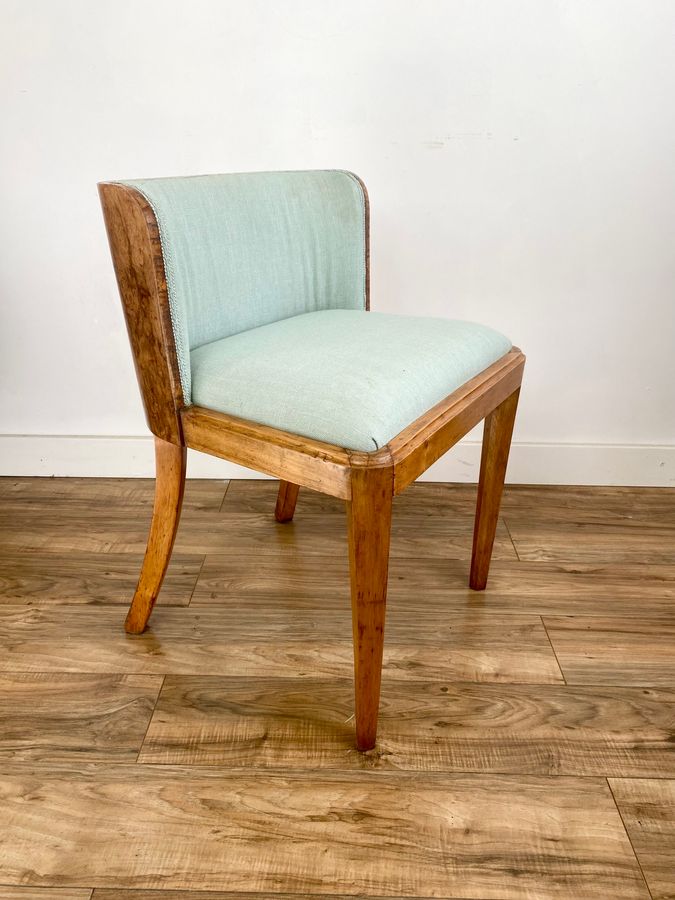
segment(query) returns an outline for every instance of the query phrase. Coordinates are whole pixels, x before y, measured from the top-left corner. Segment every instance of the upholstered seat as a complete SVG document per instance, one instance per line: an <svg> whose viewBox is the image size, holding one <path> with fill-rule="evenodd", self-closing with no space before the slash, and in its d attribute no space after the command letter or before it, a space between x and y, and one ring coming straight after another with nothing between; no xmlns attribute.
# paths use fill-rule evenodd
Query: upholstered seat
<svg viewBox="0 0 675 900"><path fill-rule="evenodd" d="M337 309L303 314L258 327L200 346L191 352L192 403L350 449L371 452L379 448L425 412L508 352L512 342L492 329L471 322L393 315L357 310Z"/></svg>

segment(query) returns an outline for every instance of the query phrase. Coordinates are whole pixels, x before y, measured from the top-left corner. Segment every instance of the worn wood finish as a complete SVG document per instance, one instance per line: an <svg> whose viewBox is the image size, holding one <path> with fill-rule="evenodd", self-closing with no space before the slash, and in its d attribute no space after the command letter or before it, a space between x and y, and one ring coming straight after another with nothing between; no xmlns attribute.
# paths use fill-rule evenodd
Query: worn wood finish
<svg viewBox="0 0 675 900"><path fill-rule="evenodd" d="M643 779L610 779L610 785L643 872L653 900L672 900L675 896L675 780Z"/></svg>
<svg viewBox="0 0 675 900"><path fill-rule="evenodd" d="M99 185L99 194L138 379L149 427L154 434L171 443L182 443L179 409L184 405L170 314L163 258L158 225L152 208L139 192L120 184L104 183Z"/></svg>
<svg viewBox="0 0 675 900"><path fill-rule="evenodd" d="M77 769L10 772L0 778L0 821L10 822L22 840L10 841L7 830L0 832L4 881L39 885L183 889L246 891L272 896L281 888L297 894L316 892L401 896L521 898L607 900L648 900L649 896L605 779L558 778L553 792L549 779L520 776L391 774L360 772L357 781L350 773L254 773L229 769L194 769L142 766L130 792L129 767L97 766L78 773Z"/></svg>
<svg viewBox="0 0 675 900"><path fill-rule="evenodd" d="M670 737L675 723L675 689L513 684L462 682L406 682L387 679L383 692L376 752L366 755L354 753L351 720L353 687L348 679L305 680L167 676L139 758L143 763L240 766L250 768L380 769L544 775L675 776L675 754Z"/></svg>
<svg viewBox="0 0 675 900"><path fill-rule="evenodd" d="M394 464L394 492L398 493L402 491L494 409L521 386L525 358L519 349L515 348L482 373L471 380L438 404L390 441L386 448Z"/></svg>
<svg viewBox="0 0 675 900"><path fill-rule="evenodd" d="M179 522L185 485L186 463L186 450L184 446L171 444L155 436L155 449L157 473L154 507L147 547L139 580L125 623L125 630L132 634L139 634L144 630L160 590L169 562Z"/></svg>
<svg viewBox="0 0 675 900"><path fill-rule="evenodd" d="M275 517L278 522L285 523L292 520L294 514L299 491L299 486L286 481L281 481L279 487L277 500L275 510Z"/></svg>
<svg viewBox="0 0 675 900"><path fill-rule="evenodd" d="M345 499L350 497L350 465L348 452L344 449L200 407L190 406L181 413L182 426L187 446L286 480Z"/></svg>
<svg viewBox="0 0 675 900"><path fill-rule="evenodd" d="M354 647L355 716L357 749L366 751L374 748L376 736L382 664L393 490L393 467L354 470L352 484L352 499L347 503L353 639Z"/></svg>
<svg viewBox="0 0 675 900"><path fill-rule="evenodd" d="M471 565L469 584L472 589L482 591L486 586L498 520L500 506L519 394L518 388L485 418L473 541Z"/></svg>
<svg viewBox="0 0 675 900"><path fill-rule="evenodd" d="M123 675L26 674L0 673L0 760L27 759L44 762L67 760L92 761L135 761L140 750L162 682L162 676Z"/></svg>

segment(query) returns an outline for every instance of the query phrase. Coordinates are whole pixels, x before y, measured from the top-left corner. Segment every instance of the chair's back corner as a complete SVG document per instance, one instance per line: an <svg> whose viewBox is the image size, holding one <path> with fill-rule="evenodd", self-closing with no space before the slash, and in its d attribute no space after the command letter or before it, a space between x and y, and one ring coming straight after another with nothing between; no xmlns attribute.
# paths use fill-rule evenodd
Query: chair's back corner
<svg viewBox="0 0 675 900"><path fill-rule="evenodd" d="M185 405L169 308L163 256L158 225L153 209L144 196L133 187L115 182L100 182L98 188L112 258L148 425L154 434L174 444L183 443L179 411Z"/></svg>
<svg viewBox="0 0 675 900"><path fill-rule="evenodd" d="M357 174L349 170L345 170L345 174L349 175L358 185L361 192L363 204L364 255L364 304L366 310L370 310L370 201L367 187L364 180Z"/></svg>

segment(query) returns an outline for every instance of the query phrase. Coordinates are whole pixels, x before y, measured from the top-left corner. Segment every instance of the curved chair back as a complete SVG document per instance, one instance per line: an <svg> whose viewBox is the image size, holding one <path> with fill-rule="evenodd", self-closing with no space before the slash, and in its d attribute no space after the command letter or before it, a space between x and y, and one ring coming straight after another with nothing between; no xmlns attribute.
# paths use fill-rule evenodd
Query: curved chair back
<svg viewBox="0 0 675 900"><path fill-rule="evenodd" d="M367 197L361 181L349 172L333 170L237 174L136 180L116 183L140 194L150 206L158 227L178 372L185 404L191 403L190 351L207 343L284 318L323 309L362 308L367 305L367 244L368 240Z"/></svg>

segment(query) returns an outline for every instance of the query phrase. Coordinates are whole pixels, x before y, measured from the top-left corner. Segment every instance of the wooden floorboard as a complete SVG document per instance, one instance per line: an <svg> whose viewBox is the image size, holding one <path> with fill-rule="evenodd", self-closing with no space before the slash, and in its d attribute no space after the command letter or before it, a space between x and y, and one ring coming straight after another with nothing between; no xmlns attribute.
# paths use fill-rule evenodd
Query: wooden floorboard
<svg viewBox="0 0 675 900"><path fill-rule="evenodd" d="M641 779L610 779L610 785L622 816L648 885L654 900L673 900L675 896L675 780L668 781Z"/></svg>
<svg viewBox="0 0 675 900"><path fill-rule="evenodd" d="M416 559L391 559L389 575L388 606L390 612L405 611L413 620L420 610L432 606L452 613L458 610L528 613L539 615L593 615L644 616L645 606L651 614L669 616L675 609L675 566L519 562L514 560L493 560L487 591L473 592L468 587L468 560L423 557ZM277 609L281 605L290 611L301 607L349 607L348 561L346 555L318 556L269 555L256 557L254 566L249 555L233 553L209 553L206 557L190 605L233 605Z"/></svg>
<svg viewBox="0 0 675 900"><path fill-rule="evenodd" d="M86 888L82 889L78 888L28 887L6 885L0 884L0 900L89 900L92 896L92 889ZM153 900L149 896L143 900ZM156 894L154 900L159 900ZM131 896L128 900L134 900Z"/></svg>
<svg viewBox="0 0 675 900"><path fill-rule="evenodd" d="M142 553L84 553L80 552L56 553L15 553L0 553L0 604L48 605L57 603L66 604L120 604L126 607L135 588L143 559ZM172 557L158 601L160 605L186 606L190 603L204 559L204 555L175 553Z"/></svg>
<svg viewBox="0 0 675 900"><path fill-rule="evenodd" d="M467 584L476 488L472 485L416 484L395 500L379 740L368 755L354 751L351 625L344 502L303 489L292 525L273 520L276 481L189 481L174 557L148 631L139 637L124 634L123 619L140 569L153 502L153 480L0 478L0 900L356 900L453 898L457 900L605 900L675 898L675 489L515 486L506 489L488 590L472 593Z"/></svg>
<svg viewBox="0 0 675 900"><path fill-rule="evenodd" d="M133 675L77 675L0 673L0 764L8 759L24 758L45 761L57 761L66 759L136 761L163 681L163 676Z"/></svg>
<svg viewBox="0 0 675 900"><path fill-rule="evenodd" d="M278 524L267 515L198 513L189 511L182 515L175 545L176 552L182 554L204 554L222 551L259 556L280 554L295 556L344 554L347 539L346 516L304 516L289 524ZM144 553L148 532L149 512L139 513L109 509L107 516L89 517L87 528L83 528L83 516L74 510L59 512L52 510L32 520L6 513L0 517L0 544L6 553ZM471 553L473 517L467 516L455 519L402 517L392 525L391 558L432 557L469 559ZM495 559L518 559L505 526L499 523L494 552Z"/></svg>
<svg viewBox="0 0 675 900"><path fill-rule="evenodd" d="M603 684L659 686L670 687L675 686L675 608L670 616L650 615L644 610L642 618L613 616L595 617L544 617L544 623L566 679L571 684Z"/></svg>
<svg viewBox="0 0 675 900"><path fill-rule="evenodd" d="M198 891L151 890L95 889L93 893L93 900L261 900L261 893L218 891ZM264 894L272 900L392 900L388 897L359 894L319 894L276 892ZM433 898L416 896L412 897L405 897L398 895L397 900L433 900ZM457 898L457 900L468 900L468 898Z"/></svg>
<svg viewBox="0 0 675 900"><path fill-rule="evenodd" d="M542 898L648 898L644 883L605 779L534 778L505 776L390 774L385 780L376 773L342 774L310 773L270 774L229 770L139 766L131 786L128 767L103 766L83 772L49 770L7 775L0 780L0 820L22 837L19 842L0 838L6 881L20 881L28 870L35 884L186 889L274 892L338 893L347 886L359 895L465 897L468 884L474 896L517 898L530 895Z"/></svg>
<svg viewBox="0 0 675 900"><path fill-rule="evenodd" d="M0 606L0 672L43 672L254 675L299 678L318 675L352 677L352 651L349 612L316 609L291 617L282 610L269 610L264 614L244 609L158 607L153 616L151 627L141 636L124 633L122 611L114 607L69 606L40 607ZM392 614L388 623L384 662L385 677L393 680L426 679L551 683L564 681L540 618L532 615L492 615L485 611L458 613L451 617L437 610L425 610L412 624L408 616Z"/></svg>
<svg viewBox="0 0 675 900"><path fill-rule="evenodd" d="M352 685L350 680L308 680L302 683L281 679L190 677L167 675L139 757L140 762L255 767L419 770L423 771L563 775L598 775L675 777L675 748L672 737L675 726L675 690L610 687L567 687L562 685L384 682L377 750L367 754L354 753L352 730Z"/></svg>

